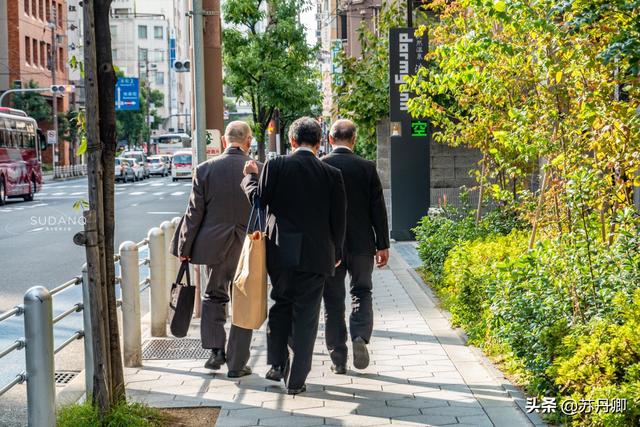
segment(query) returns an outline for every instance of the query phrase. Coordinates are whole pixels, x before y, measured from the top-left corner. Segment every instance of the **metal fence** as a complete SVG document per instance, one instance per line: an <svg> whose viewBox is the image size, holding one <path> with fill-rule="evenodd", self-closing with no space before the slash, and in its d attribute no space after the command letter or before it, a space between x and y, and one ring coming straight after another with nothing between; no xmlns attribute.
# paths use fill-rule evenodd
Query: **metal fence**
<svg viewBox="0 0 640 427"><path fill-rule="evenodd" d="M84 265L82 274L50 290L42 286L31 287L24 295L23 303L0 315L0 323L20 316L24 317L24 338L18 338L9 346L0 350L0 359L14 352L25 350L26 370L16 373L13 380L4 385L0 384L0 397L19 384L26 383L28 426L55 426L55 375L54 356L74 341L84 338L85 389L88 396L93 389L93 354L90 319L87 269ZM166 336L166 328L171 280L176 275L178 260L169 253L170 242L180 218L176 217L170 221L165 221L158 227L152 228L145 239L139 242L126 241L121 244L114 260L119 274L116 278L116 285L120 286L120 298L116 301L122 312L123 362L126 367L140 366L142 361L142 331L140 301L140 293L150 289L150 334L155 337ZM54 347L54 328L57 323L76 312L83 312L83 329L75 332L58 346ZM58 316L53 316L53 297L78 285L82 286L82 300L65 309ZM149 274L141 280L141 267L148 267ZM141 249L148 249L148 257L140 258Z"/></svg>
<svg viewBox="0 0 640 427"><path fill-rule="evenodd" d="M79 165L55 166L54 169L54 178L66 178L78 176L83 176L87 174L87 164L81 164Z"/></svg>

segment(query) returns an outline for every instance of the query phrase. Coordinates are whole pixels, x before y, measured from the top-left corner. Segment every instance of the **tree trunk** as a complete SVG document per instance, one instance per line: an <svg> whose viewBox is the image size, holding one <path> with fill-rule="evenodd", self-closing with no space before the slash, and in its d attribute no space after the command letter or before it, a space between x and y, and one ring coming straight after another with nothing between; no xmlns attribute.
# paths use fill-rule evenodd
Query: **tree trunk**
<svg viewBox="0 0 640 427"><path fill-rule="evenodd" d="M89 283L83 284L89 288L92 329L94 333L94 356L93 403L98 405L99 413L104 416L110 411L112 401L110 345L109 338L108 308L106 304L106 288L104 280L106 272L106 266L104 260L104 232L102 216L103 198L103 172L101 158L102 145L100 141L99 118L99 92L96 59L94 0L89 0L84 3L84 49L86 108L86 133L87 143L89 211L86 217L89 221L85 229L85 241Z"/></svg>
<svg viewBox="0 0 640 427"><path fill-rule="evenodd" d="M109 21L111 0L96 0L94 9L95 17L96 56L99 95L99 107L100 139L102 143L103 191L104 249L105 254L106 274L104 278L107 291L107 302L110 339L111 375L112 397L114 402L124 399L124 382L117 316L115 289L114 243L115 221L114 206L115 202L114 189L115 175L114 177L116 142L115 89L116 77L112 62L111 39Z"/></svg>

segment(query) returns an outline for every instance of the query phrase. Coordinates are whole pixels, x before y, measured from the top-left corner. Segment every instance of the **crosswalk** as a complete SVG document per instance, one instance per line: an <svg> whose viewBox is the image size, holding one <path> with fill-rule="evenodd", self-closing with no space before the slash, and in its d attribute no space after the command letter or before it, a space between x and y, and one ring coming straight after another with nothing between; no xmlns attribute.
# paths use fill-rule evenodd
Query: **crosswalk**
<svg viewBox="0 0 640 427"><path fill-rule="evenodd" d="M64 200L80 200L87 197L87 184L60 183L44 184L41 192L36 193L36 202L26 203L19 201L14 202L9 198L7 205L0 207L0 212L12 212L32 209L48 205L47 201ZM150 194L157 198L172 197L178 197L188 195L192 186L191 182L170 182L153 180L149 181L129 183L118 183L115 187L115 196L140 196Z"/></svg>

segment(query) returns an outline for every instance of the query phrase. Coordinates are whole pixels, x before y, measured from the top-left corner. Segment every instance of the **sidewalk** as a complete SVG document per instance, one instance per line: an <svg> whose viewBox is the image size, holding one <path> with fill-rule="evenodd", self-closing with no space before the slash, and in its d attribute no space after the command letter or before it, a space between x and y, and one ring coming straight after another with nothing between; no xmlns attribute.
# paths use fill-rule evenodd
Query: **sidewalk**
<svg viewBox="0 0 640 427"><path fill-rule="evenodd" d="M239 379L228 379L224 369L215 374L203 368L204 359L172 360L144 360L144 368L126 368L127 393L130 399L160 407L179 406L221 406L221 411L216 426L294 426L341 425L353 426L412 425L522 426L543 425L538 417L529 418L522 409L524 404L522 396L475 350L464 345L461 337L451 327L410 265L416 263L415 249L408 243L394 244L389 268L374 272L374 304L375 314L374 335L370 345L371 365L364 371L349 370L347 375L336 375L330 372L330 361L324 345L323 323L320 327L312 370L307 381L307 392L297 396L286 396L282 385L263 379L267 370L265 333L263 329L255 333L250 364L255 374ZM198 338L198 329L194 328L190 337Z"/></svg>

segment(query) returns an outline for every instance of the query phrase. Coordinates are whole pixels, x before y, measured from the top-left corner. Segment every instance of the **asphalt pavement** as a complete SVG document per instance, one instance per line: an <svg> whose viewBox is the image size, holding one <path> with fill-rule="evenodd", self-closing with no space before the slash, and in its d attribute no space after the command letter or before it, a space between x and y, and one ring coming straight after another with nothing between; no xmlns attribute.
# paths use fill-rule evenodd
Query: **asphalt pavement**
<svg viewBox="0 0 640 427"><path fill-rule="evenodd" d="M82 230L82 211L74 208L74 202L87 199L87 178L82 178L59 182L47 182L32 202L25 202L20 199L9 199L6 205L0 207L0 314L22 303L24 293L33 286L41 285L51 289L79 275L85 259L84 248L74 244L72 240L74 234ZM127 240L137 242L145 238L149 229L184 212L191 189L191 181L172 182L170 177L164 178L157 177L134 183L116 183L116 250L120 243ZM0 425L25 425L24 410L26 403L25 385L19 385L0 399ZM83 365L82 343L78 341L56 355L56 370L80 371ZM24 349L0 359L0 387L24 370ZM23 316L0 323L0 351L12 344L14 340L23 337ZM55 341L57 346L82 327L82 313L75 313L54 326ZM81 290L78 286L56 296L53 301L54 316L81 300ZM143 311L147 305L143 296Z"/></svg>

